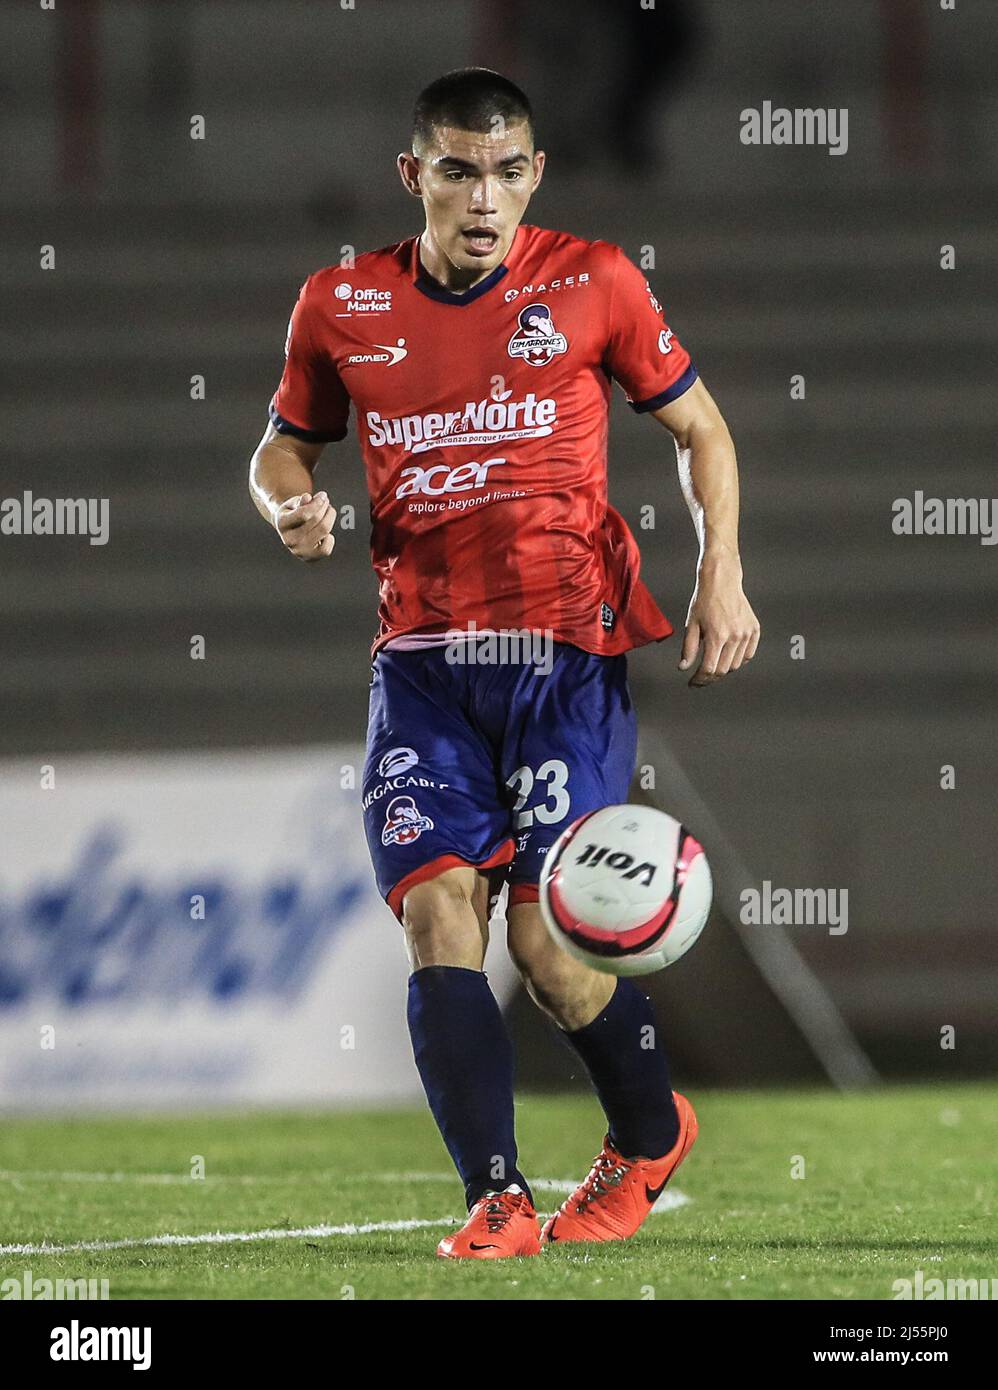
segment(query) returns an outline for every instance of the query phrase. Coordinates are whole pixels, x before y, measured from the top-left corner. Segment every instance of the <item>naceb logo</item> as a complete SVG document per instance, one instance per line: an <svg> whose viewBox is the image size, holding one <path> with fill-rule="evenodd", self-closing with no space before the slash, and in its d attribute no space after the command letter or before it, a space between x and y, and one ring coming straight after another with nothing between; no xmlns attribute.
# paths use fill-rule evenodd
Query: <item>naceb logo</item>
<svg viewBox="0 0 998 1390"><path fill-rule="evenodd" d="M549 282L533 283L516 288L507 289L504 294L504 300L508 303L522 296L533 297L538 294L558 291L564 288L587 287L590 283L590 273L582 272L578 276L570 275L553 279Z"/></svg>
<svg viewBox="0 0 998 1390"><path fill-rule="evenodd" d="M434 828L433 820L419 812L412 797L408 796L397 796L386 808L386 818L381 837L383 846L395 844L404 845L411 843L418 839L423 832Z"/></svg>
<svg viewBox="0 0 998 1390"><path fill-rule="evenodd" d="M518 328L507 344L508 354L514 358L520 358L533 367L544 367L557 355L565 353L569 347L564 334L556 331L549 307L544 303L533 303L520 310L518 316Z"/></svg>

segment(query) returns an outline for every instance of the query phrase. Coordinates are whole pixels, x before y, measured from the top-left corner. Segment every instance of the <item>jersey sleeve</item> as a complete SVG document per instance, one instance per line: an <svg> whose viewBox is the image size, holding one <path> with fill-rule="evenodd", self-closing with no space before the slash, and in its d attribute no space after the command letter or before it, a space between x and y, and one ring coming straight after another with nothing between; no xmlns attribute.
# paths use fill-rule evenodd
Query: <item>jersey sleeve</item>
<svg viewBox="0 0 998 1390"><path fill-rule="evenodd" d="M694 384L698 376L688 354L666 323L661 306L644 276L618 247L616 253L611 295L609 333L604 363L613 378L622 386L633 409L640 413L655 410L677 398Z"/></svg>
<svg viewBox="0 0 998 1390"><path fill-rule="evenodd" d="M314 295L309 292L311 278L302 286L289 323L285 351L286 361L281 381L269 407L270 418L276 430L313 443L334 442L345 438L349 409L349 397L330 354L318 344Z"/></svg>

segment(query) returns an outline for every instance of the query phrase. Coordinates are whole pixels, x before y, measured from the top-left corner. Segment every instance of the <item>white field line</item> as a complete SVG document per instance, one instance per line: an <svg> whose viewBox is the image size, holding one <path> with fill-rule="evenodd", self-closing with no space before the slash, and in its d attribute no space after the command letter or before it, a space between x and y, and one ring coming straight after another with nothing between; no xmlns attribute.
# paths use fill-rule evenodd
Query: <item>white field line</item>
<svg viewBox="0 0 998 1390"><path fill-rule="evenodd" d="M460 1225L460 1217L428 1220L417 1219L336 1225L322 1224L298 1228L272 1228L249 1232L219 1232L188 1235L166 1234L142 1238L81 1242L58 1245L45 1242L38 1244L16 1244L0 1246L0 1255L21 1255L44 1256L83 1252L103 1252L121 1249L145 1247L166 1247L225 1244L288 1239L319 1238L342 1235L354 1236L377 1232L412 1230L422 1228Z"/></svg>
<svg viewBox="0 0 998 1390"><path fill-rule="evenodd" d="M398 1232L437 1227L453 1227L461 1224L460 1216L435 1219L413 1219L333 1225L321 1224L298 1228L269 1228L252 1232L222 1232L191 1234L172 1234L105 1241L89 1241L57 1245L49 1243L0 1245L0 1255L21 1255L42 1256L84 1252L97 1253L121 1249L246 1243L259 1241L353 1236L384 1232ZM146 1174L83 1172L0 1171L0 1181L33 1180L61 1180L69 1182L89 1182L190 1183L197 1180L174 1173ZM420 1173L400 1174L384 1173L353 1177L355 1181L410 1182L456 1182L453 1173ZM656 1215L690 1204L691 1199L679 1190L666 1190L654 1205L651 1214ZM274 1175L240 1175L229 1178L214 1178L214 1182L254 1183L262 1182L315 1181L304 1174L282 1179ZM575 1181L543 1178L532 1180L531 1186L539 1190L568 1194L578 1185Z"/></svg>

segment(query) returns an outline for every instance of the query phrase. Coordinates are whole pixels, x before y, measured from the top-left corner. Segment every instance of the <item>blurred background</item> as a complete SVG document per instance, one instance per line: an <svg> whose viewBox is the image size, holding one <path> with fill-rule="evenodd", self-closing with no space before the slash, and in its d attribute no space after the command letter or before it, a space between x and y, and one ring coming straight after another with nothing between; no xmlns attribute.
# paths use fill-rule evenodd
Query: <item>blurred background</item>
<svg viewBox="0 0 998 1390"><path fill-rule="evenodd" d="M405 960L396 923L373 889L357 804L377 594L367 550L367 500L355 432L327 450L317 477L358 519L326 567L293 564L249 503L245 474L282 369L286 324L301 282L318 267L419 232L422 222L393 170L418 89L447 69L476 62L501 70L529 91L549 168L527 220L617 242L639 263L730 424L741 459L745 588L763 624L763 645L748 671L714 688L692 692L676 670L678 640L633 655L630 674L643 731L641 796L684 818L706 843L719 885L713 923L690 958L647 983L658 1003L683 1085L982 1075L996 1071L996 553L974 536L895 536L893 502L915 495L989 499L995 488L997 11L987 0L839 0L833 7L786 0L658 0L657 4L451 0L167 0L66 0L55 7L5 4L0 52L0 397L5 431L0 496L108 499L108 544L76 536L0 534L0 1099L6 1107L377 1100L419 1096L404 1026ZM648 584L679 629L690 598L697 552L666 434L630 412L616 391L611 432L611 497L640 538ZM583 1086L570 1057L518 990L496 931L487 965L517 1035L522 1086ZM741 143L741 111L773 106L849 109L848 151ZM848 890L848 931L741 923L741 894L762 886Z"/></svg>

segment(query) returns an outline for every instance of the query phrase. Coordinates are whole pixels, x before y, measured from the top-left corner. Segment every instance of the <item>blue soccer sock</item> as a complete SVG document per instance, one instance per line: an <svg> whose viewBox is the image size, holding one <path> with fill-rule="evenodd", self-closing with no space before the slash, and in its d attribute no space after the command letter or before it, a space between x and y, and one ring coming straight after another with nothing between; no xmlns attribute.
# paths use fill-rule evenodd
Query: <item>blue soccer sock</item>
<svg viewBox="0 0 998 1390"><path fill-rule="evenodd" d="M663 1043L650 1000L631 980L621 977L605 1010L584 1028L563 1034L586 1066L608 1121L610 1142L626 1157L661 1158L675 1145L679 1134L679 1124Z"/></svg>
<svg viewBox="0 0 998 1390"><path fill-rule="evenodd" d="M428 966L415 971L409 979L407 1016L414 1056L432 1114L465 1187L469 1208L487 1190L500 1190L514 1183L530 1196L529 1186L517 1167L513 1101L513 1050L500 1009L483 972L462 967Z"/></svg>

